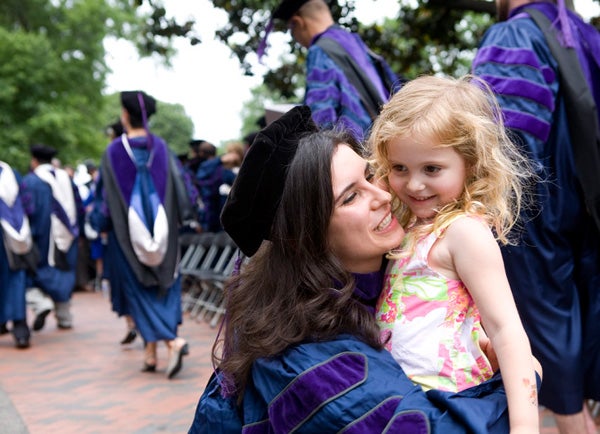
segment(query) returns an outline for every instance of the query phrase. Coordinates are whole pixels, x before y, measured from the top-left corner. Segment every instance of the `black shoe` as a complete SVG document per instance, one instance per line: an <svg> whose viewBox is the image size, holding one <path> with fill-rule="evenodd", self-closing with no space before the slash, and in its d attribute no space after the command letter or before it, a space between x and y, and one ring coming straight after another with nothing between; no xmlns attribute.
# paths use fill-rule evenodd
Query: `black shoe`
<svg viewBox="0 0 600 434"><path fill-rule="evenodd" d="M32 328L34 331L38 331L42 329L44 327L46 318L51 311L50 309L46 309L37 314L34 321Z"/></svg>
<svg viewBox="0 0 600 434"><path fill-rule="evenodd" d="M150 364L146 362L144 362L143 369L142 367L141 372L145 372L152 373L156 371L156 364Z"/></svg>
<svg viewBox="0 0 600 434"><path fill-rule="evenodd" d="M135 329L130 329L126 335L121 341L120 343L121 345L125 345L131 343L136 339L137 335L137 333Z"/></svg>
<svg viewBox="0 0 600 434"><path fill-rule="evenodd" d="M29 338L15 338L15 345L17 349L25 349L30 347L30 342Z"/></svg>
<svg viewBox="0 0 600 434"><path fill-rule="evenodd" d="M1 323L0 326L0 335L6 334L9 333L10 330L8 328L6 323Z"/></svg>
<svg viewBox="0 0 600 434"><path fill-rule="evenodd" d="M30 333L29 329L25 320L19 320L17 321L13 321L12 333L15 341L15 347L21 349L28 348L30 345Z"/></svg>

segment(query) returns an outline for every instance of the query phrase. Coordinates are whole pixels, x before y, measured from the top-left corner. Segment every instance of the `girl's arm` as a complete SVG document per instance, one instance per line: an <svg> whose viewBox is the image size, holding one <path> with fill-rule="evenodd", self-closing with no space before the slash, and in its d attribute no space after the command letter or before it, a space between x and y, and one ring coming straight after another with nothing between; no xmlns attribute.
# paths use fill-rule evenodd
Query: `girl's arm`
<svg viewBox="0 0 600 434"><path fill-rule="evenodd" d="M473 218L461 218L452 223L446 232L445 245L457 274L469 290L480 313L483 326L490 339L497 356L508 400L510 426L512 434L519 432L530 433L539 432L539 416L537 402L537 391L534 362L528 338L520 320L505 271L500 249L491 231L484 222Z"/></svg>

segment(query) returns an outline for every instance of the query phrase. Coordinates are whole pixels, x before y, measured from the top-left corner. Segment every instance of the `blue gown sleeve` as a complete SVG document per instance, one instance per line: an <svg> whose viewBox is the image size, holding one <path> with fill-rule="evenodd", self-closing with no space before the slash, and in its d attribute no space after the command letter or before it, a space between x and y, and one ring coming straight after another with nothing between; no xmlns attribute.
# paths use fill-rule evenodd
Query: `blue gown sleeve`
<svg viewBox="0 0 600 434"><path fill-rule="evenodd" d="M87 217L92 228L99 233L109 231L111 223L109 210L106 204L104 194L104 184L102 176L100 171L97 182L94 199L93 206Z"/></svg>
<svg viewBox="0 0 600 434"><path fill-rule="evenodd" d="M240 432L247 434L306 433L342 432L354 434L365 433L393 433L402 432L452 434L469 432L478 433L508 433L508 418L506 398L500 379L483 385L464 394L441 392L431 397L418 386L412 383L388 352L376 350L353 338L348 337L325 342L303 344L291 348L280 356L256 360L253 366L252 374L245 391L242 409L238 414L233 398L223 398L216 377L212 377L199 402L190 432L194 434Z"/></svg>
<svg viewBox="0 0 600 434"><path fill-rule="evenodd" d="M338 114L341 110L341 76L342 74L333 61L321 48L314 46L309 49L306 67L307 71L305 95L305 104L311 108L313 118L318 125L324 127L331 127L335 125L338 119Z"/></svg>
<svg viewBox="0 0 600 434"><path fill-rule="evenodd" d="M188 432L190 434L230 434L242 432L242 424L236 406L235 397L222 397L219 381L220 374L213 374L209 380L204 392L199 401L196 410L193 422Z"/></svg>
<svg viewBox="0 0 600 434"><path fill-rule="evenodd" d="M481 47L476 54L472 67L473 73L487 82L495 93L504 116L506 126L518 135L532 158L541 164L545 153L544 146L551 132L553 115L556 109L555 103L559 86L558 78L555 72L557 65L548 48L541 31L529 17L525 16L497 24L488 30L481 42Z"/></svg>

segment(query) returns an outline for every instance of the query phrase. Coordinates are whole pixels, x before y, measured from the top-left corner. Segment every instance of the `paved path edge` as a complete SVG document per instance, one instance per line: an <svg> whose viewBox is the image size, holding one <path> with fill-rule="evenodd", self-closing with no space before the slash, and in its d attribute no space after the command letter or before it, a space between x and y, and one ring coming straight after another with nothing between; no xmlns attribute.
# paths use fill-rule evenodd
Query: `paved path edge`
<svg viewBox="0 0 600 434"><path fill-rule="evenodd" d="M0 431L15 434L30 434L21 416L0 384Z"/></svg>

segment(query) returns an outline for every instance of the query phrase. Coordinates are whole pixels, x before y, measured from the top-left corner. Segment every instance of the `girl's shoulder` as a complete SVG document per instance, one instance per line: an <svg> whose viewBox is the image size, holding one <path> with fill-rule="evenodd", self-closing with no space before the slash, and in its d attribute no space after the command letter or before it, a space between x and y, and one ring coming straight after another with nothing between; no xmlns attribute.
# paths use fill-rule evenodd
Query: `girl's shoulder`
<svg viewBox="0 0 600 434"><path fill-rule="evenodd" d="M470 213L460 213L442 222L443 223L434 224L432 231L436 233L441 238L451 233L461 233L472 230L473 228L478 229L485 229L490 230L490 226L485 215Z"/></svg>
<svg viewBox="0 0 600 434"><path fill-rule="evenodd" d="M456 218L449 222L445 229L445 233L448 234L455 232L462 233L473 231L491 231L490 226L485 216L478 214L466 214L466 213L456 217Z"/></svg>
<svg viewBox="0 0 600 434"><path fill-rule="evenodd" d="M447 224L440 236L442 242L452 251L452 246L460 247L490 237L494 238L491 228L486 220L485 216L473 214L464 214L457 217Z"/></svg>

